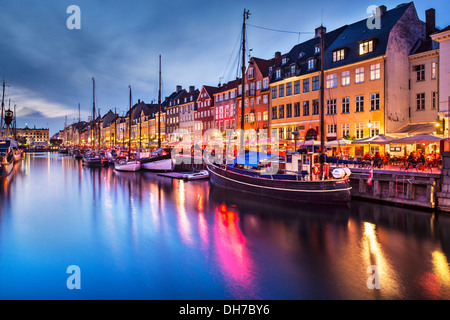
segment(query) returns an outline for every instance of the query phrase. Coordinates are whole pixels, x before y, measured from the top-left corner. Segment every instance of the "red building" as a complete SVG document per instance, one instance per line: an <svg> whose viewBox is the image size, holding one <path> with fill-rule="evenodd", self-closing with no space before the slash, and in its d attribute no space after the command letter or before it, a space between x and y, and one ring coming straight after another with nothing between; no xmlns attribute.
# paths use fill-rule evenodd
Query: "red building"
<svg viewBox="0 0 450 320"><path fill-rule="evenodd" d="M195 137L196 141L200 141L202 139L208 141L210 137L204 136L206 131L210 129L214 128L214 94L219 91L219 87L206 86L204 85L201 89L199 95L197 99L197 111L195 115L195 122L196 120L195 129Z"/></svg>
<svg viewBox="0 0 450 320"><path fill-rule="evenodd" d="M238 86L242 80L240 79L229 81L229 82L219 87L217 92L214 95L214 114L215 128L219 130L224 134L226 133L226 129L232 129L234 130L238 128L236 121L237 90Z"/></svg>
<svg viewBox="0 0 450 320"><path fill-rule="evenodd" d="M274 66L278 65L285 55L281 55L281 52L276 52L274 58L268 60L252 57L250 60L245 76L244 127L245 131L252 129L254 129L257 133L264 128L267 132L267 136L270 136L269 127L269 103L270 85L269 87L270 76L273 71ZM237 124L237 128L240 128L241 120L242 85L240 83L238 90L237 105L239 106L237 112L236 118Z"/></svg>

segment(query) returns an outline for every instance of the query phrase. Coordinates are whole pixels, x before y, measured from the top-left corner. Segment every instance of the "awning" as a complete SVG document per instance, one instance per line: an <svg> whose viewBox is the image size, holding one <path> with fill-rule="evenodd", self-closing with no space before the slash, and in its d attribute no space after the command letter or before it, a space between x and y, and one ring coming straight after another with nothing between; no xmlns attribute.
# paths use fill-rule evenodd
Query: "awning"
<svg viewBox="0 0 450 320"><path fill-rule="evenodd" d="M397 133L402 133L418 135L419 134L432 134L436 132L436 123L434 122L428 122L424 123L414 123L408 124L398 129L394 132L394 136Z"/></svg>

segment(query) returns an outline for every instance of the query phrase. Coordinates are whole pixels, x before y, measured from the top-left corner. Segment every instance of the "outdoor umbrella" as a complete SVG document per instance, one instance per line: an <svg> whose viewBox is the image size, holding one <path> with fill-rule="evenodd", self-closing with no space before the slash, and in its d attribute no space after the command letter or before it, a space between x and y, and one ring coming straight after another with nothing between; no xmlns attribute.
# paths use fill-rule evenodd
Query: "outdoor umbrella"
<svg viewBox="0 0 450 320"><path fill-rule="evenodd" d="M386 136L386 135L381 134L379 135L367 138L361 139L354 141L352 141L352 144L369 144L384 145L392 143L396 138L390 136Z"/></svg>
<svg viewBox="0 0 450 320"><path fill-rule="evenodd" d="M396 144L406 144L425 143L437 143L439 142L443 139L429 134L418 134L420 135L411 136L403 138L392 140L391 143Z"/></svg>
<svg viewBox="0 0 450 320"><path fill-rule="evenodd" d="M342 147L351 144L352 142L351 140L343 139L342 137L342 139L325 142L325 146L329 148L334 147Z"/></svg>

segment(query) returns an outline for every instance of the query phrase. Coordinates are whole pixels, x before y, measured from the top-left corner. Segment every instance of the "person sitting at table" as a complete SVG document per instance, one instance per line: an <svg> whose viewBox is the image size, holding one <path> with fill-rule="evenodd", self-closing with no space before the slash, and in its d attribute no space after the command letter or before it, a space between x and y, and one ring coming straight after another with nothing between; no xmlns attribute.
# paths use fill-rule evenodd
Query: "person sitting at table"
<svg viewBox="0 0 450 320"><path fill-rule="evenodd" d="M419 150L418 161L416 162L422 163L420 164L425 165L426 161L426 160L422 152L420 151Z"/></svg>
<svg viewBox="0 0 450 320"><path fill-rule="evenodd" d="M373 163L374 167L379 167L377 168L381 167L382 161L381 157L379 153L380 152L376 152L373 160L375 161Z"/></svg>
<svg viewBox="0 0 450 320"><path fill-rule="evenodd" d="M415 166L416 164L415 152L413 150L408 157L406 161L409 166Z"/></svg>

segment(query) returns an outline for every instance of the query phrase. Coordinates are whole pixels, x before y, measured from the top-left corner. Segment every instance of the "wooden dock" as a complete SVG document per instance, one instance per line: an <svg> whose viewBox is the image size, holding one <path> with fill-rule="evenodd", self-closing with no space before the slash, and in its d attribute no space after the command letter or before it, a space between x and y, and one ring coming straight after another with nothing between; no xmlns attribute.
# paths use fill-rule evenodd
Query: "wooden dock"
<svg viewBox="0 0 450 320"><path fill-rule="evenodd" d="M352 197L374 200L401 205L425 208L426 209L436 209L436 196L441 187L441 173L430 173L410 171L378 170L373 170L372 182L368 183L370 169L351 168L352 173L350 178L352 189Z"/></svg>

